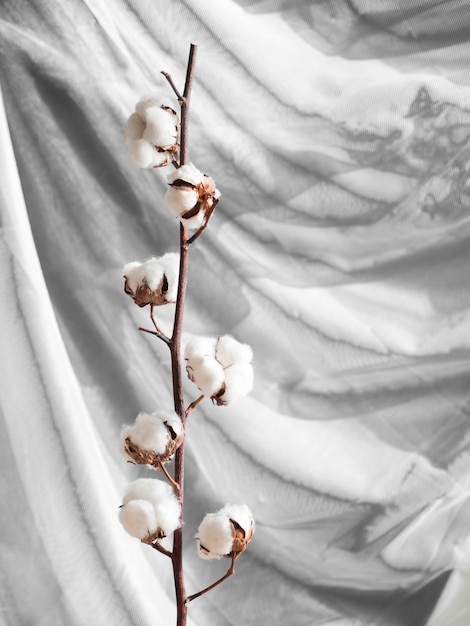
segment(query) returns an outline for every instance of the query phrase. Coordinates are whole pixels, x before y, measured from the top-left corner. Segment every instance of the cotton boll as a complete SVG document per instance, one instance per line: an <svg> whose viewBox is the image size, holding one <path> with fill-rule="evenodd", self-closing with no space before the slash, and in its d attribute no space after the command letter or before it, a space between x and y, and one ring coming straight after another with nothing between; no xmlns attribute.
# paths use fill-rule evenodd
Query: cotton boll
<svg viewBox="0 0 470 626"><path fill-rule="evenodd" d="M174 152L178 133L178 118L170 103L158 96L149 96L142 99L137 103L135 112L129 117L124 130L125 138L130 156L140 168L162 167L169 162L168 152Z"/></svg>
<svg viewBox="0 0 470 626"><path fill-rule="evenodd" d="M178 277L179 256L174 253L170 253L159 258L154 257L143 263L134 262L126 264L123 269L123 273L125 280L124 291L131 296L136 304L142 307L150 304L158 306L176 301Z"/></svg>
<svg viewBox="0 0 470 626"><path fill-rule="evenodd" d="M168 442L168 431L162 420L154 415L143 412L137 416L134 424L130 426L124 426L121 432L121 449L125 457L133 459L126 450L127 446L126 439L130 439L132 443L142 450L150 451L154 452L158 455L162 455L166 450Z"/></svg>
<svg viewBox="0 0 470 626"><path fill-rule="evenodd" d="M217 342L217 338L199 336L192 339L186 344L185 349L184 355L185 359L191 359L195 357L201 357L208 356L215 357L215 353Z"/></svg>
<svg viewBox="0 0 470 626"><path fill-rule="evenodd" d="M203 357L195 357L189 360L186 369L189 377L196 385L205 396L212 396L219 392L224 383L224 371L221 365L213 357L205 356Z"/></svg>
<svg viewBox="0 0 470 626"><path fill-rule="evenodd" d="M139 478L128 485L123 497L123 504L126 504L132 500L146 500L156 506L172 496L174 497L173 491L169 484L158 479L146 478Z"/></svg>
<svg viewBox="0 0 470 626"><path fill-rule="evenodd" d="M201 558L209 559L214 558L219 558L228 554L231 552L234 538L233 527L227 515L218 513L210 513L205 516L199 527L197 536L198 542L198 553Z"/></svg>
<svg viewBox="0 0 470 626"><path fill-rule="evenodd" d="M167 176L167 181L170 186L166 196L166 201L172 213L180 219L184 225L190 228L199 228L210 215L214 209L220 195L212 179L201 172L192 164L185 164Z"/></svg>
<svg viewBox="0 0 470 626"><path fill-rule="evenodd" d="M196 186L203 182L204 174L199 170L191 163L183 165L179 168L167 175L167 180L168 184L172 185L175 181L180 180L187 182L194 186Z"/></svg>
<svg viewBox="0 0 470 626"><path fill-rule="evenodd" d="M176 143L177 133L177 119L175 113L159 107L151 106L146 109L145 116L146 125L143 134L143 138L155 146L162 148L168 148L172 146Z"/></svg>
<svg viewBox="0 0 470 626"><path fill-rule="evenodd" d="M238 342L235 338L230 335L224 335L218 339L216 350L216 358L222 365L225 368L236 363L250 363L253 355L251 347L249 345Z"/></svg>
<svg viewBox="0 0 470 626"><path fill-rule="evenodd" d="M119 511L119 519L127 533L141 540L146 538L147 536L152 535L157 531L158 525L154 506L149 502L145 500L132 500L121 507Z"/></svg>
<svg viewBox="0 0 470 626"><path fill-rule="evenodd" d="M222 405L226 405L250 393L253 387L253 369L250 364L242 363L241 363L230 366L224 370L225 384L224 393L216 398L215 399L217 404Z"/></svg>

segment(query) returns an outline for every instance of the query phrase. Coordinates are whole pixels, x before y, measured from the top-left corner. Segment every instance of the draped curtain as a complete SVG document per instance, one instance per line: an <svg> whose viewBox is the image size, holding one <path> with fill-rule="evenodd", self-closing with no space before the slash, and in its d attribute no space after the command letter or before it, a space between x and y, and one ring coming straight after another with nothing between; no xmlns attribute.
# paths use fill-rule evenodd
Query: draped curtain
<svg viewBox="0 0 470 626"><path fill-rule="evenodd" d="M178 223L165 206L165 171L137 169L127 154L122 127L142 94L169 91L162 69L182 88L190 42L199 43L190 115L189 160L214 179L223 196L205 234L191 247L184 338L231 334L254 349L255 384L252 394L227 407L215 407L207 399L190 415L186 442L185 568L188 593L194 593L226 572L227 561L204 562L197 557L194 535L204 514L230 502L248 504L256 520L256 533L233 578L189 606L190 626L320 626L467 626L470 616L464 602L470 583L467 537L470 526L469 258L470 10L466 1L271 0L4 0L0 4L0 268L1 548L0 623L9 626L165 626L175 623L172 575L168 559L125 533L116 516L126 484L150 470L127 465L119 452L119 433L139 412L172 407L170 359L165 345L137 328L150 325L147 309L138 309L123 291L122 265L178 250ZM173 309L170 305L156 315L163 329L171 330ZM195 400L197 389L185 380L186 402Z"/></svg>

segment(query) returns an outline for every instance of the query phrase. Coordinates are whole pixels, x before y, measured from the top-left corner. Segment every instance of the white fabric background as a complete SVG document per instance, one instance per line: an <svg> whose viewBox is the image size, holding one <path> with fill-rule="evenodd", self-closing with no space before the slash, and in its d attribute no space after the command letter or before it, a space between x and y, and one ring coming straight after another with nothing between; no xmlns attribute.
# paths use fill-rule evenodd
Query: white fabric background
<svg viewBox="0 0 470 626"><path fill-rule="evenodd" d="M159 71L167 70L182 87L190 42L199 44L190 120L190 159L214 178L223 196L206 234L192 247L184 336L230 334L253 346L256 381L252 395L225 409L204 402L189 421L185 524L187 591L193 593L225 572L227 562L206 563L197 558L193 536L203 515L229 501L249 504L257 521L257 531L233 578L189 607L191 626L292 625L465 626L470 618L464 605L469 521L469 232L470 10L464 1L315 2L208 0L4 0L0 5L0 199L1 221L0 265L1 545L0 623L10 626L166 626L174 623L171 571L166 558L125 535L116 518L126 482L148 472L126 465L118 451L119 430L141 411L172 405L167 347L135 329L148 319L123 292L122 265L177 249L178 226L164 206L164 173L138 170L127 157L122 126L142 93L168 88ZM173 311L167 306L158 319L168 329ZM196 391L186 384L188 404Z"/></svg>

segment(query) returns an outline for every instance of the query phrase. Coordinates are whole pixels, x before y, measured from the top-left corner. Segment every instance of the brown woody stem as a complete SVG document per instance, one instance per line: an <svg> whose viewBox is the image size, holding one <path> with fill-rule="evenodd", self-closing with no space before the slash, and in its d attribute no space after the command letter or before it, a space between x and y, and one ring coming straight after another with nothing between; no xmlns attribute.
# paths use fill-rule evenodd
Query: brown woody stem
<svg viewBox="0 0 470 626"><path fill-rule="evenodd" d="M209 586L198 592L197 593L187 597L185 602L188 604L193 600L210 591L216 587L228 578L234 573L235 569L235 561L240 554L236 554L231 557L232 561L230 566L226 574Z"/></svg>
<svg viewBox="0 0 470 626"><path fill-rule="evenodd" d="M178 287L175 313L170 346L174 402L175 411L180 417L184 428L186 417L182 385L181 342L184 305L187 281L187 274L189 251L187 229L180 223L180 259ZM187 620L187 609L183 567L183 541L182 526L174 532L172 560L177 609L177 626L186 626ZM188 110L193 77L196 52L197 47L191 43L189 55L183 97L179 98L181 111L180 150L180 166L186 164L188 157L187 139L188 135ZM184 489L184 440L175 453L174 474L174 479L177 484L175 491L181 506L181 523L183 519Z"/></svg>

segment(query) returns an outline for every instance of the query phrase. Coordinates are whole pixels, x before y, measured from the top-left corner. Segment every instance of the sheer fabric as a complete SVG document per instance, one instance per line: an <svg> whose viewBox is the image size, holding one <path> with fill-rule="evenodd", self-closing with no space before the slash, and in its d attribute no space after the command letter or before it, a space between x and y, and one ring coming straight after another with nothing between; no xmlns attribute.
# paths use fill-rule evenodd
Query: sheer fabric
<svg viewBox="0 0 470 626"><path fill-rule="evenodd" d="M127 466L119 452L119 429L143 410L171 407L170 367L167 347L136 328L149 325L148 311L137 309L123 291L122 265L178 249L178 224L164 205L165 173L137 169L128 158L122 126L141 94L170 89L159 71L169 71L178 85L183 83L190 42L199 44L190 120L190 159L214 178L223 196L206 232L191 249L184 336L230 334L253 347L256 380L252 394L228 407L214 407L206 399L189 418L185 525L187 593L193 593L225 573L227 563L199 560L193 537L202 516L228 502L247 503L256 518L256 534L232 579L190 606L190 626L293 625L463 626L467 624L469 497L469 205L469 9L464 1L432 3L418 0L307 2L228 0L114 0L5 0L0 7L1 112L0 117L1 297L0 301L2 474L1 624L51 626L165 626L175 623L171 570L166 558L126 535L116 518L125 484L149 471ZM172 307L164 307L157 319L164 329L171 329ZM195 387L185 382L187 403L196 397Z"/></svg>

